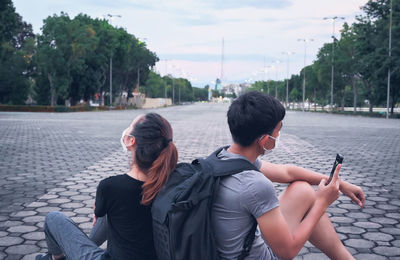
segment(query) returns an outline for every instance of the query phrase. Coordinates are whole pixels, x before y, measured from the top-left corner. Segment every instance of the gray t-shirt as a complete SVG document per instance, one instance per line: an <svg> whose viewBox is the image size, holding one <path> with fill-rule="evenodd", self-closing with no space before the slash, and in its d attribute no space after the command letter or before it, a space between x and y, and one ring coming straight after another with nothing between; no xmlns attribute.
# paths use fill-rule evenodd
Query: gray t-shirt
<svg viewBox="0 0 400 260"><path fill-rule="evenodd" d="M221 179L220 185L213 207L213 213L212 218L216 239L217 246L221 259L237 259L242 251L245 238L250 231L253 224L254 219L279 206L279 201L276 195L274 187L271 181L264 176L260 171L249 170L230 176ZM268 246L264 241L258 228L255 237L249 256L245 259L255 259L260 260L277 259ZM231 153L224 149L219 153L218 158L223 159L246 158L240 155ZM261 161L258 159L253 163L259 170L261 166Z"/></svg>

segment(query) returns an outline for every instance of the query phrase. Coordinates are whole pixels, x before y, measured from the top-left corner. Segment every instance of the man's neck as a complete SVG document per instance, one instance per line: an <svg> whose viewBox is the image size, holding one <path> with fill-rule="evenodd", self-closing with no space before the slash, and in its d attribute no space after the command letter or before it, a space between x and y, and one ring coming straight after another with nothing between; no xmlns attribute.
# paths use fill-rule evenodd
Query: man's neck
<svg viewBox="0 0 400 260"><path fill-rule="evenodd" d="M247 158L250 162L254 163L255 161L258 157L260 155L257 150L253 145L246 147L244 147L236 143L233 143L228 149L228 151L232 153L241 155Z"/></svg>

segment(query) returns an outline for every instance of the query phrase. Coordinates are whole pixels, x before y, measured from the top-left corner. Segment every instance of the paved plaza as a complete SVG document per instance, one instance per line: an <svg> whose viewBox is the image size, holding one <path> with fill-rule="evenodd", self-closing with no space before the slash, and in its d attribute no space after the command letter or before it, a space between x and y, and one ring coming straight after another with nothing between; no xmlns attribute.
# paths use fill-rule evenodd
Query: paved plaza
<svg viewBox="0 0 400 260"><path fill-rule="evenodd" d="M105 177L128 172L129 157L122 152L119 140L122 132L138 114L153 111L161 114L170 121L174 131L174 141L178 148L180 161L188 162L197 157L205 156L221 145L229 144L231 140L226 120L227 104L194 104L149 110L137 110L71 113L0 113L0 259L33 259L37 253L46 251L43 229L44 216L51 211L61 211L72 218L86 233L90 231L95 193L98 182ZM345 157L341 173L342 178L363 187L366 197L366 204L363 210L342 195L328 210L341 239L356 259L400 259L400 120L394 120L316 113L288 112L283 124L280 147L265 159L278 163L296 164L323 173L329 174L336 153L342 153ZM307 243L296 259L327 259L318 249ZM279 193L285 185L276 185Z"/></svg>

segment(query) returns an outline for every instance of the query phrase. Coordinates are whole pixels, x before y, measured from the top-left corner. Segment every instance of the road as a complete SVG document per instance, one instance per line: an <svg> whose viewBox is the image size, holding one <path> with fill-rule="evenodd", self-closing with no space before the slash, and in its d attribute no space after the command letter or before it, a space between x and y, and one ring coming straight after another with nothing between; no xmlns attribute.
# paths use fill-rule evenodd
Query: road
<svg viewBox="0 0 400 260"><path fill-rule="evenodd" d="M157 109L71 113L0 113L0 259L33 259L37 252L46 252L46 247L42 230L44 218L47 212L59 210L72 217L84 231L90 232L92 209L96 186L102 178L127 172L129 159L122 151L119 141L121 133L137 115L151 111L159 113L169 120L174 130L174 140L179 150L179 160L188 162L194 158L205 156L221 145L229 144L231 139L226 120L227 104L194 104ZM336 153L341 153L346 157L341 172L342 178L363 187L367 197L366 208L360 209L346 197L342 195L328 210L341 239L356 259L400 259L400 120L395 120L315 113L289 111L283 123L280 147L263 159L278 163L296 164L323 173L329 173ZM327 259L318 249L307 243L296 259ZM276 184L279 193L286 186Z"/></svg>

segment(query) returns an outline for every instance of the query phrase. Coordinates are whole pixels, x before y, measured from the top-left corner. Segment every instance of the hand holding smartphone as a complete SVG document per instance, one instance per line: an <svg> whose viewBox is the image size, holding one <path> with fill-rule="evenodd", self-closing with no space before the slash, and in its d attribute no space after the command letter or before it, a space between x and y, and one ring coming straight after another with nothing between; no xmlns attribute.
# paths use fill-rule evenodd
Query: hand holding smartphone
<svg viewBox="0 0 400 260"><path fill-rule="evenodd" d="M342 164L343 160L344 160L344 156L338 153L336 156L335 163L334 161L333 167L331 171L330 175L326 184L327 186L331 181L332 179L337 166L340 164Z"/></svg>

